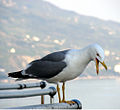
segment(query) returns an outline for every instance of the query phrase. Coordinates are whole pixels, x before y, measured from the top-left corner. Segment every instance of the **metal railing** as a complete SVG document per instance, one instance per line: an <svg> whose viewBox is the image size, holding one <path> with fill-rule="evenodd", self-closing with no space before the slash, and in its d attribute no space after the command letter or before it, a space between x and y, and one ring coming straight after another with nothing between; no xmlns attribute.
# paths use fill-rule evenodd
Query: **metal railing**
<svg viewBox="0 0 120 110"><path fill-rule="evenodd" d="M76 103L71 104L65 103L61 103L47 104L36 105L28 106L19 107L11 108L12 109L82 109L82 103L81 105L80 101L76 100L71 100L75 102Z"/></svg>
<svg viewBox="0 0 120 110"><path fill-rule="evenodd" d="M64 109L69 108L69 109L73 108L77 108L81 109L82 107L81 103L79 102L81 101L76 100L72 100L76 103L71 104L65 103L54 103L53 105L53 100L54 96L56 93L57 92L55 88L54 87L50 87L47 89L45 89L46 85L46 83L42 81L43 82L38 83L34 83L22 84L0 84L0 99L4 99L17 98L29 97L36 96L41 96L41 104L37 105L28 106L18 107L11 108L13 109L36 109L34 108L39 109L61 109L59 108ZM50 97L50 104L44 104L44 95L49 95ZM37 88L35 87L39 87L38 89L30 90L25 90L23 89L32 88ZM14 92L10 90L12 90L15 89L15 91Z"/></svg>
<svg viewBox="0 0 120 110"><path fill-rule="evenodd" d="M25 83L21 84L0 84L0 90L8 90L11 89L9 90L14 89L19 89L32 88L38 87L45 88L46 87L46 83L42 81L39 83L31 83L23 84Z"/></svg>
<svg viewBox="0 0 120 110"><path fill-rule="evenodd" d="M30 97L35 96L46 95L55 94L56 93L56 89L53 87L51 87L47 89L41 89L33 90L19 91L14 91L16 92L10 91L0 91L0 99L13 98L17 98Z"/></svg>

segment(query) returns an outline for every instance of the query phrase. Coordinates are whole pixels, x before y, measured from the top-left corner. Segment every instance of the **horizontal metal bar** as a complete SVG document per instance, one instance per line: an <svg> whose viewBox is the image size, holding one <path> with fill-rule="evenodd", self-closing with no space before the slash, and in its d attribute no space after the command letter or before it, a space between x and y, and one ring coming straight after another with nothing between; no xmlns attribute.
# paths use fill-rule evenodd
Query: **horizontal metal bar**
<svg viewBox="0 0 120 110"><path fill-rule="evenodd" d="M37 83L33 83L19 84L0 84L0 90L4 90L13 89L19 89L30 88L39 87L43 88L46 87L46 83L42 81L42 82Z"/></svg>
<svg viewBox="0 0 120 110"><path fill-rule="evenodd" d="M75 102L76 103L67 104L69 103L61 103L47 104L36 105L26 106L20 107L10 108L13 109L82 109L82 105L80 101L78 100L71 100Z"/></svg>
<svg viewBox="0 0 120 110"><path fill-rule="evenodd" d="M42 89L28 90L17 90L11 91L13 90L5 91L0 91L0 99L13 98L17 98L28 97L37 96L44 95L48 95L52 96L56 94L56 89L53 87L51 87L47 89Z"/></svg>

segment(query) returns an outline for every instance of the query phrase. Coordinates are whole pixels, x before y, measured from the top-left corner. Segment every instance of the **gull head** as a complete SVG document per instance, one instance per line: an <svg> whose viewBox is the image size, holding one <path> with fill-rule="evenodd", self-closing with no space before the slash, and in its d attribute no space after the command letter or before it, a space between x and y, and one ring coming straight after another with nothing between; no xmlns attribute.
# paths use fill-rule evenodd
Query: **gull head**
<svg viewBox="0 0 120 110"><path fill-rule="evenodd" d="M99 64L100 62L107 71L107 67L105 63L104 62L104 51L100 45L96 44L92 44L91 46L90 44L90 52L89 50L92 60L95 62L96 66L96 73L99 74Z"/></svg>

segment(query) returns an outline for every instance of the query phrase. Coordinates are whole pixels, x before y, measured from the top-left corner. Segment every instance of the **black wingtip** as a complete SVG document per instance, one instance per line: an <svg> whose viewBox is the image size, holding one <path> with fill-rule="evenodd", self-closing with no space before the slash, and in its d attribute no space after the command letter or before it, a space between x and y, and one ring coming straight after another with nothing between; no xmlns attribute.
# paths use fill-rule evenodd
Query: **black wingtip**
<svg viewBox="0 0 120 110"><path fill-rule="evenodd" d="M8 77L18 78L22 78L22 76L21 71L17 71L17 72L8 73Z"/></svg>
<svg viewBox="0 0 120 110"><path fill-rule="evenodd" d="M8 73L8 77L11 77L11 74L13 73Z"/></svg>

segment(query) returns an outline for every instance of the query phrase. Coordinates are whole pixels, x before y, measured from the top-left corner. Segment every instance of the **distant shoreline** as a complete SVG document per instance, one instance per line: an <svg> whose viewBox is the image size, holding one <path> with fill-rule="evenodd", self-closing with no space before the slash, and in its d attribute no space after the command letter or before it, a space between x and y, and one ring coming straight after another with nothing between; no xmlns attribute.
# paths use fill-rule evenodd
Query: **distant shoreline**
<svg viewBox="0 0 120 110"><path fill-rule="evenodd" d="M120 76L84 76L82 77L78 77L74 80L78 80L81 79L79 80L84 79L82 80L91 79L120 79Z"/></svg>
<svg viewBox="0 0 120 110"><path fill-rule="evenodd" d="M109 79L113 79L120 80L120 76L79 76L81 77L77 77L77 78L73 80L94 80L92 79L100 80ZM32 79L25 80L19 81L17 81L9 79L2 79L1 81L0 79L0 83L14 83L18 82L16 83L23 82L28 82L26 83L33 82L39 82L42 80Z"/></svg>

